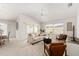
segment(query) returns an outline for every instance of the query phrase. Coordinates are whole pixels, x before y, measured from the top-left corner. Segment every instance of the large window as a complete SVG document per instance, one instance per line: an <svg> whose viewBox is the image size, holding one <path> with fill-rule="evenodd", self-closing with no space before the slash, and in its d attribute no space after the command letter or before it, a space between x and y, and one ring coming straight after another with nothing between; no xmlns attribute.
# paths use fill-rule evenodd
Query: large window
<svg viewBox="0 0 79 59"><path fill-rule="evenodd" d="M0 35L2 32L2 35L7 35L7 24L3 23L0 23Z"/></svg>
<svg viewBox="0 0 79 59"><path fill-rule="evenodd" d="M39 29L39 26L34 24L33 25L31 24L32 25L27 25L27 29L26 27L27 33L38 33Z"/></svg>
<svg viewBox="0 0 79 59"><path fill-rule="evenodd" d="M38 33L39 31L39 26L38 25L34 25L33 27L33 31L34 33Z"/></svg>
<svg viewBox="0 0 79 59"><path fill-rule="evenodd" d="M31 25L27 25L27 29L26 27L27 33L33 33L33 26Z"/></svg>
<svg viewBox="0 0 79 59"><path fill-rule="evenodd" d="M57 24L50 24L46 25L46 33L58 34L62 34L64 30L64 24L63 23L59 23Z"/></svg>
<svg viewBox="0 0 79 59"><path fill-rule="evenodd" d="M48 26L47 24L45 28L46 30L45 29L46 33L52 33L53 31L53 24L48 24Z"/></svg>

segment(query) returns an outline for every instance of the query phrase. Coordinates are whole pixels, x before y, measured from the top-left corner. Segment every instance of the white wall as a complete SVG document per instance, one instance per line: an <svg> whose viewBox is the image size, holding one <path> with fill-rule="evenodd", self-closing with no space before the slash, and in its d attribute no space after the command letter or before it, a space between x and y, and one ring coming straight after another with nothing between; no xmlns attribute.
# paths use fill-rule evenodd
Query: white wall
<svg viewBox="0 0 79 59"><path fill-rule="evenodd" d="M3 23L7 24L7 29L9 33L10 31L10 37L12 38L16 37L16 21L6 20L0 19L0 22Z"/></svg>
<svg viewBox="0 0 79 59"><path fill-rule="evenodd" d="M67 31L67 22L72 22L72 28L74 24L74 26L76 26L76 16L72 17L70 17L65 19L64 24L64 33L71 37L73 36L73 28L72 31ZM75 29L76 29L77 28L75 28ZM76 34L76 33L75 32L75 34Z"/></svg>
<svg viewBox="0 0 79 59"><path fill-rule="evenodd" d="M8 25L8 32L10 32L10 36L11 38L15 38L16 36L16 22L14 21L15 22L10 22Z"/></svg>
<svg viewBox="0 0 79 59"><path fill-rule="evenodd" d="M76 23L76 35L78 39L79 37L79 8L78 11Z"/></svg>
<svg viewBox="0 0 79 59"><path fill-rule="evenodd" d="M39 25L39 22L38 22L33 18L29 16L25 15L20 15L17 19L18 25L19 23L18 30L16 32L16 37L17 39L21 39L22 40L27 38L26 25L31 24Z"/></svg>

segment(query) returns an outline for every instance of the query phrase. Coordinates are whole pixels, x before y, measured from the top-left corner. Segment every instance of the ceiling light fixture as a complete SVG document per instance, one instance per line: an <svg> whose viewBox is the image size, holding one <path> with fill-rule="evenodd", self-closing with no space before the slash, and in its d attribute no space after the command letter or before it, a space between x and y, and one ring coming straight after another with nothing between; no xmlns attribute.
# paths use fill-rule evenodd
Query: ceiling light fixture
<svg viewBox="0 0 79 59"><path fill-rule="evenodd" d="M41 16L43 16L44 12L43 14L43 9L41 9Z"/></svg>
<svg viewBox="0 0 79 59"><path fill-rule="evenodd" d="M71 7L72 5L72 3L68 3L68 7Z"/></svg>

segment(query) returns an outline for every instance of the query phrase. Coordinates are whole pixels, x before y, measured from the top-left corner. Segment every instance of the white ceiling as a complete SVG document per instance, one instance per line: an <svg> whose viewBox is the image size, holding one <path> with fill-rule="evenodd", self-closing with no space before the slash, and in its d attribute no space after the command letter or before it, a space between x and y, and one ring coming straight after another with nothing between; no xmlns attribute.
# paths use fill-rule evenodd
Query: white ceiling
<svg viewBox="0 0 79 59"><path fill-rule="evenodd" d="M20 14L24 14L34 17L36 19L42 21L40 22L45 22L53 20L57 19L55 20L59 19L62 19L67 17L76 16L77 12L78 4L76 3L75 5L73 2L72 7L68 7L68 4L66 3L3 3L5 4L1 3L0 4L0 19L16 20L16 19Z"/></svg>

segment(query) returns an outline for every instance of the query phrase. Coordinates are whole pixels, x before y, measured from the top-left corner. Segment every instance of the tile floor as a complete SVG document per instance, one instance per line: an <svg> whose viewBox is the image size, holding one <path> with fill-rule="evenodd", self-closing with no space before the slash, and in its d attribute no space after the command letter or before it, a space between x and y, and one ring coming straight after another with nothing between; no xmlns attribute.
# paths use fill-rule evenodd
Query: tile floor
<svg viewBox="0 0 79 59"><path fill-rule="evenodd" d="M0 47L0 56L45 56L44 51L43 47L44 48L43 46L43 42L37 43L39 44L32 45L28 43L27 42L26 40L22 40L10 39L10 41L5 43L7 44L2 47ZM70 43L72 42L67 42L67 55L72 56L79 56L79 45L78 44Z"/></svg>
<svg viewBox="0 0 79 59"><path fill-rule="evenodd" d="M7 45L5 45L1 48L0 49L0 56L44 56L43 47L43 42L37 43L39 44L31 45L26 42L26 40L19 40L13 39L11 40L10 41L5 44Z"/></svg>

